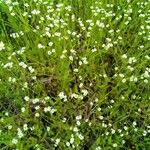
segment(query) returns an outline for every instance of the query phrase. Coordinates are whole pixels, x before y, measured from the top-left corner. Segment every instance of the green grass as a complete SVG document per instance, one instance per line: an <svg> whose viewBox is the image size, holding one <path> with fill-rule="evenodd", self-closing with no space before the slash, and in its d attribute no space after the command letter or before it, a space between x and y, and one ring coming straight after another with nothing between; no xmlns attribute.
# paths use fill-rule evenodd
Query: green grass
<svg viewBox="0 0 150 150"><path fill-rule="evenodd" d="M149 79L150 71L150 0L145 1L139 0L132 1L128 0L105 0L100 1L92 0L20 0L0 0L0 119L0 150L7 150L92 150L150 150L150 83Z"/></svg>

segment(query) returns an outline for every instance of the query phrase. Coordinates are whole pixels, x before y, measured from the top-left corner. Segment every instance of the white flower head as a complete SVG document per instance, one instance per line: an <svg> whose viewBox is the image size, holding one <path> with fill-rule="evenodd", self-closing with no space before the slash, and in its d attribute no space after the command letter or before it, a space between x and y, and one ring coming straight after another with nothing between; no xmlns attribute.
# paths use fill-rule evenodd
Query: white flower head
<svg viewBox="0 0 150 150"><path fill-rule="evenodd" d="M18 141L15 137L13 140L12 138L12 143L15 144L19 143L18 142Z"/></svg>
<svg viewBox="0 0 150 150"><path fill-rule="evenodd" d="M4 49L5 49L5 45L1 40L0 45L0 51Z"/></svg>

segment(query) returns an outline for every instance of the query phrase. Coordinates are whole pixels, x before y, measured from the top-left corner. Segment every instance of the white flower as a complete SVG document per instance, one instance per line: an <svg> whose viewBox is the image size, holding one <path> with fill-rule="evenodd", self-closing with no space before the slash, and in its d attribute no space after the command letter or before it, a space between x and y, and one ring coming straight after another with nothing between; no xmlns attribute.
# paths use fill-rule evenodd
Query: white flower
<svg viewBox="0 0 150 150"><path fill-rule="evenodd" d="M60 141L60 139L56 139L55 144L58 145Z"/></svg>
<svg viewBox="0 0 150 150"><path fill-rule="evenodd" d="M94 150L101 150L101 147L99 146Z"/></svg>
<svg viewBox="0 0 150 150"><path fill-rule="evenodd" d="M13 140L12 138L12 143L15 144L19 143L18 142L18 141L15 137Z"/></svg>
<svg viewBox="0 0 150 150"><path fill-rule="evenodd" d="M79 139L82 140L85 138L81 135L83 134L78 134Z"/></svg>
<svg viewBox="0 0 150 150"><path fill-rule="evenodd" d="M146 79L143 81L146 83L148 83L148 80Z"/></svg>
<svg viewBox="0 0 150 150"><path fill-rule="evenodd" d="M64 100L66 103L67 99L67 96L63 93L65 92L60 92L58 96L59 96L59 98Z"/></svg>
<svg viewBox="0 0 150 150"><path fill-rule="evenodd" d="M34 9L31 13L36 15L40 13L40 12L41 11L37 10Z"/></svg>
<svg viewBox="0 0 150 150"><path fill-rule="evenodd" d="M77 72L78 72L78 69L76 68L72 71Z"/></svg>
<svg viewBox="0 0 150 150"><path fill-rule="evenodd" d="M133 125L134 126L138 125L137 124L134 120Z"/></svg>
<svg viewBox="0 0 150 150"><path fill-rule="evenodd" d="M27 124L24 124L23 127L24 132L25 131L28 130Z"/></svg>
<svg viewBox="0 0 150 150"><path fill-rule="evenodd" d="M73 136L70 140L70 143L73 144L74 143L74 139Z"/></svg>
<svg viewBox="0 0 150 150"><path fill-rule="evenodd" d="M32 66L29 66L28 68L31 73L33 73L35 71L33 67L32 69Z"/></svg>
<svg viewBox="0 0 150 150"><path fill-rule="evenodd" d="M97 110L100 112L101 110L100 106Z"/></svg>
<svg viewBox="0 0 150 150"><path fill-rule="evenodd" d="M44 112L50 112L51 111L51 107L49 106L44 108Z"/></svg>
<svg viewBox="0 0 150 150"><path fill-rule="evenodd" d="M23 106L21 109L21 112L25 112L25 108Z"/></svg>
<svg viewBox="0 0 150 150"><path fill-rule="evenodd" d="M5 49L5 45L1 40L0 45L0 51L4 49Z"/></svg>
<svg viewBox="0 0 150 150"><path fill-rule="evenodd" d="M49 56L50 55L53 53L50 51L47 52Z"/></svg>
<svg viewBox="0 0 150 150"><path fill-rule="evenodd" d="M12 129L12 125L9 125L8 128L9 130Z"/></svg>
<svg viewBox="0 0 150 150"><path fill-rule="evenodd" d="M71 98L73 98L77 99L78 97L79 96L75 93L73 93L72 95L71 93Z"/></svg>
<svg viewBox="0 0 150 150"><path fill-rule="evenodd" d="M128 130L128 127L126 126L124 126L124 130Z"/></svg>
<svg viewBox="0 0 150 150"><path fill-rule="evenodd" d="M46 46L43 46L40 42L38 45L39 50L40 49L41 49L45 47Z"/></svg>
<svg viewBox="0 0 150 150"><path fill-rule="evenodd" d="M27 3L24 4L25 7L29 7L29 4Z"/></svg>
<svg viewBox="0 0 150 150"><path fill-rule="evenodd" d="M20 66L24 68L24 70L27 66L24 62L20 62L19 65Z"/></svg>
<svg viewBox="0 0 150 150"><path fill-rule="evenodd" d="M37 113L36 112L35 117L39 117L39 113Z"/></svg>
<svg viewBox="0 0 150 150"><path fill-rule="evenodd" d="M39 102L39 100L40 99L36 98L31 101L35 104Z"/></svg>
<svg viewBox="0 0 150 150"><path fill-rule="evenodd" d="M98 50L95 48L94 48L90 51L95 52Z"/></svg>
<svg viewBox="0 0 150 150"><path fill-rule="evenodd" d="M113 128L111 131L112 134L115 134L115 130Z"/></svg>
<svg viewBox="0 0 150 150"><path fill-rule="evenodd" d="M52 114L58 110L55 109L51 109L51 111L50 111Z"/></svg>
<svg viewBox="0 0 150 150"><path fill-rule="evenodd" d="M88 91L85 89L82 90L83 96L87 96L88 95Z"/></svg>
<svg viewBox="0 0 150 150"><path fill-rule="evenodd" d="M18 131L17 134L19 138L22 138L23 137L23 133L19 127L17 130Z"/></svg>
<svg viewBox="0 0 150 150"><path fill-rule="evenodd" d="M40 108L39 104L38 106L35 107L36 110L39 110Z"/></svg>
<svg viewBox="0 0 150 150"><path fill-rule="evenodd" d="M124 54L123 53L122 58L126 58L125 59L128 57L126 56L128 55Z"/></svg>
<svg viewBox="0 0 150 150"><path fill-rule="evenodd" d="M81 120L82 118L82 116L80 115L78 116L76 116L76 120Z"/></svg>
<svg viewBox="0 0 150 150"><path fill-rule="evenodd" d="M27 96L25 96L24 99L25 101L29 101L29 97Z"/></svg>
<svg viewBox="0 0 150 150"><path fill-rule="evenodd" d="M59 32L55 32L55 36L60 37L61 35L61 33Z"/></svg>
<svg viewBox="0 0 150 150"><path fill-rule="evenodd" d="M69 56L69 58L72 62L73 60L73 56Z"/></svg>
<svg viewBox="0 0 150 150"><path fill-rule="evenodd" d="M53 42L49 42L48 45L51 46L53 45Z"/></svg>
<svg viewBox="0 0 150 150"><path fill-rule="evenodd" d="M74 127L73 130L74 132L78 132L78 128L76 127Z"/></svg>
<svg viewBox="0 0 150 150"><path fill-rule="evenodd" d="M13 64L14 63L10 62L6 64L5 63L4 68L12 68Z"/></svg>
<svg viewBox="0 0 150 150"><path fill-rule="evenodd" d="M102 120L105 118L102 116L99 117L101 121Z"/></svg>
<svg viewBox="0 0 150 150"><path fill-rule="evenodd" d="M126 81L126 79L122 79L122 82L125 83Z"/></svg>
<svg viewBox="0 0 150 150"><path fill-rule="evenodd" d="M47 131L49 132L50 131L50 127L47 127Z"/></svg>
<svg viewBox="0 0 150 150"><path fill-rule="evenodd" d="M80 121L77 121L76 123L79 127L81 123L80 122Z"/></svg>
<svg viewBox="0 0 150 150"><path fill-rule="evenodd" d="M114 142L113 147L117 147L117 144L115 143Z"/></svg>
<svg viewBox="0 0 150 150"><path fill-rule="evenodd" d="M70 143L68 142L66 142L66 146L69 147L70 145Z"/></svg>

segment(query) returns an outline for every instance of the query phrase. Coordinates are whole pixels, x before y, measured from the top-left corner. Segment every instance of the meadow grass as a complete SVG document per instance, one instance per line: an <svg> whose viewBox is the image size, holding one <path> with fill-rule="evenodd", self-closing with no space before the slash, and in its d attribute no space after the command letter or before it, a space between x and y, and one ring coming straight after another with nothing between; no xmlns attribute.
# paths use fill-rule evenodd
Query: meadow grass
<svg viewBox="0 0 150 150"><path fill-rule="evenodd" d="M150 71L150 0L145 1L143 0L81 0L0 0L0 149L3 150L105 150L150 150L150 83L149 79Z"/></svg>

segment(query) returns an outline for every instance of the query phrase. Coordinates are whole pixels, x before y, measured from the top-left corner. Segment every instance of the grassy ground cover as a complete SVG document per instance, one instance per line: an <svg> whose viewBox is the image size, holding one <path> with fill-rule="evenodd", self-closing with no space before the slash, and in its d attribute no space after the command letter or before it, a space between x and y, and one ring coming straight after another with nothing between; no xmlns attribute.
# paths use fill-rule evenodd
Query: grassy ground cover
<svg viewBox="0 0 150 150"><path fill-rule="evenodd" d="M150 0L71 0L0 0L0 149L3 150L100 150L150 150L150 83L149 79L150 75Z"/></svg>

